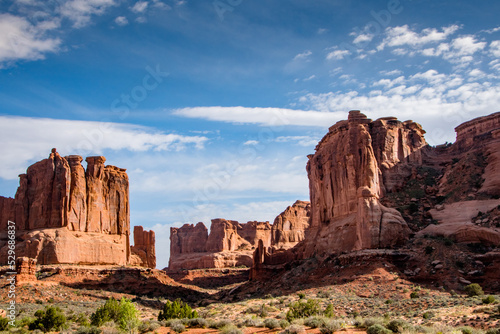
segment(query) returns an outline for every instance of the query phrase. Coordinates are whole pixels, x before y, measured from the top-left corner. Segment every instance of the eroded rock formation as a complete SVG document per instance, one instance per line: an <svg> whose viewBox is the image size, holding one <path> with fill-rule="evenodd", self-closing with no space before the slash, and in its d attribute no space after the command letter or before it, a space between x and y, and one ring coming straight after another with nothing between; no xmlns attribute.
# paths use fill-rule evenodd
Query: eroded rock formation
<svg viewBox="0 0 500 334"><path fill-rule="evenodd" d="M362 250L392 248L396 246L411 247L406 241L412 236L419 237L434 236L458 243L479 243L488 249L498 247L500 240L500 163L500 112L469 121L457 127L457 142L432 148L426 144L423 130L419 124L411 121L401 122L391 116L372 121L358 111L350 111L348 120L336 123L318 144L314 155L310 155L307 170L310 182L311 212L310 226L303 241L288 250L277 251L262 244L255 252L251 278L262 278L291 261L315 257L319 258Z"/></svg>
<svg viewBox="0 0 500 334"><path fill-rule="evenodd" d="M309 202L297 201L294 205L289 207L274 220L276 224L272 225L268 222L251 221L245 224L230 220L222 219L213 219L209 233L203 222L195 225L186 224L179 228L171 228L170 239L170 258L168 270L177 271L183 269L214 268L222 268L240 266L250 267L253 262L253 252L260 242L265 247L271 247L279 249L284 249L292 247L304 239L305 231L309 225L308 220L310 207Z"/></svg>
<svg viewBox="0 0 500 334"><path fill-rule="evenodd" d="M142 226L134 226L134 246L131 246L131 258L130 262L132 265L136 265L144 267L156 268L155 241L155 235L154 231L145 231Z"/></svg>
<svg viewBox="0 0 500 334"><path fill-rule="evenodd" d="M7 260L7 243L6 227L9 220L16 224L16 256L21 257L25 256L37 260L39 264L73 263L77 264L118 264L123 265L129 263L130 257L129 236L130 232L129 189L128 177L125 169L103 165L106 159L101 156L87 158L87 170L82 165L82 157L73 155L61 157L54 148L49 157L28 167L26 174L20 174L20 183L14 199L0 196L0 264ZM152 265L154 256L154 243L151 254L151 246L143 245L149 249L147 264Z"/></svg>
<svg viewBox="0 0 500 334"><path fill-rule="evenodd" d="M20 257L16 259L16 273L17 271L16 280L16 284L19 285L36 282L37 281L36 272L36 267L37 261L34 259L26 257Z"/></svg>

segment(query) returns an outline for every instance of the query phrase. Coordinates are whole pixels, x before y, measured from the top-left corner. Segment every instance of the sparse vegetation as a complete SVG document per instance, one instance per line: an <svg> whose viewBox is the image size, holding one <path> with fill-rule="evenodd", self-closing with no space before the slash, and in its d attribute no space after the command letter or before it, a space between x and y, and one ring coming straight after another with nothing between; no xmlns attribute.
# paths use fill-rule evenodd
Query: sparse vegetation
<svg viewBox="0 0 500 334"><path fill-rule="evenodd" d="M308 299L306 302L300 301L291 304L289 310L286 315L286 319L291 322L293 320L299 318L304 318L320 314L319 301L312 299Z"/></svg>
<svg viewBox="0 0 500 334"><path fill-rule="evenodd" d="M197 312L192 310L190 306L179 299L172 302L167 300L163 308L160 312L158 316L158 321L164 320L175 319L184 319L184 318L188 319L197 318L198 316Z"/></svg>
<svg viewBox="0 0 500 334"><path fill-rule="evenodd" d="M49 306L43 310L39 310L35 312L35 320L29 324L29 330L39 330L45 332L61 330L65 327L67 319L59 307L55 307Z"/></svg>
<svg viewBox="0 0 500 334"><path fill-rule="evenodd" d="M472 284L467 285L464 289L468 296L472 297L473 296L480 296L484 295L484 293L480 285L476 283L472 283Z"/></svg>

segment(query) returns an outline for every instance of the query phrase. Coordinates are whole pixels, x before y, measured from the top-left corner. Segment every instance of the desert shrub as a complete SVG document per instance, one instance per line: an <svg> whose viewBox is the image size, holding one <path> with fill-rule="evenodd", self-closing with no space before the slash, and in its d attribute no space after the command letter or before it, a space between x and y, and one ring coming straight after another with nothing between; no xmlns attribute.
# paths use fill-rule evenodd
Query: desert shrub
<svg viewBox="0 0 500 334"><path fill-rule="evenodd" d="M231 324L227 324L220 329L220 333L223 334L242 334L242 331L235 326L236 325Z"/></svg>
<svg viewBox="0 0 500 334"><path fill-rule="evenodd" d="M111 321L115 322L122 330L131 330L138 327L139 324L138 313L133 303L128 299L124 297L119 301L113 298L108 299L105 304L97 309L96 312L91 315L91 325L98 327L101 327L105 323Z"/></svg>
<svg viewBox="0 0 500 334"><path fill-rule="evenodd" d="M305 299L305 294L303 293L299 293L297 294L299 298L300 299Z"/></svg>
<svg viewBox="0 0 500 334"><path fill-rule="evenodd" d="M417 291L413 291L410 295L410 298L415 299L415 298L419 298L419 295Z"/></svg>
<svg viewBox="0 0 500 334"><path fill-rule="evenodd" d="M293 324L280 333L281 334L302 334L306 333L305 328L301 325Z"/></svg>
<svg viewBox="0 0 500 334"><path fill-rule="evenodd" d="M474 334L475 330L472 327L466 326L462 327L459 328L459 329L462 333L463 334Z"/></svg>
<svg viewBox="0 0 500 334"><path fill-rule="evenodd" d="M218 321L215 321L209 324L209 327L213 329L220 329L228 325L230 325L232 324L231 320L227 319L222 319Z"/></svg>
<svg viewBox="0 0 500 334"><path fill-rule="evenodd" d="M187 325L188 327L197 328L207 328L208 326L209 325L207 320L203 318L192 318L187 321Z"/></svg>
<svg viewBox="0 0 500 334"><path fill-rule="evenodd" d="M88 317L83 313L79 313L75 318L74 316L74 321L80 325L83 326L90 326L90 323Z"/></svg>
<svg viewBox="0 0 500 334"><path fill-rule="evenodd" d="M467 285L464 289L468 296L472 297L473 296L479 296L484 295L484 293L480 285L476 283L472 283L472 284Z"/></svg>
<svg viewBox="0 0 500 334"><path fill-rule="evenodd" d="M500 328L495 329L493 328L489 329L486 332L486 334L500 334Z"/></svg>
<svg viewBox="0 0 500 334"><path fill-rule="evenodd" d="M396 319L389 322L386 327L390 330L395 333L402 333L404 329L405 329L408 327L408 323L405 321L401 319Z"/></svg>
<svg viewBox="0 0 500 334"><path fill-rule="evenodd" d="M76 332L78 334L101 334L102 332L102 330L94 326L89 326L91 327L86 326L82 326L78 328Z"/></svg>
<svg viewBox="0 0 500 334"><path fill-rule="evenodd" d="M6 331L8 328L9 324L9 320L7 318L1 317L0 318L0 331Z"/></svg>
<svg viewBox="0 0 500 334"><path fill-rule="evenodd" d="M382 327L384 323L384 319L379 317L371 317L363 320L361 325L358 327L367 328L368 328L374 325L382 325Z"/></svg>
<svg viewBox="0 0 500 334"><path fill-rule="evenodd" d="M149 321L145 320L147 321L143 321L139 324L138 329L139 333L144 333L153 332L160 327L160 323L156 321Z"/></svg>
<svg viewBox="0 0 500 334"><path fill-rule="evenodd" d="M243 326L250 327L264 327L264 324L261 319L254 317L250 318L248 318L243 321ZM229 320L227 324L229 324L231 323ZM219 328L222 327L221 325Z"/></svg>
<svg viewBox="0 0 500 334"><path fill-rule="evenodd" d="M330 294L326 291L319 291L317 294L317 298L324 298L326 299L330 297Z"/></svg>
<svg viewBox="0 0 500 334"><path fill-rule="evenodd" d="M367 330L367 334L390 334L392 333L390 330L379 324L377 324L370 326Z"/></svg>
<svg viewBox="0 0 500 334"><path fill-rule="evenodd" d="M170 327L172 331L176 332L177 333L181 333L185 331L186 331L186 329L184 325L180 322L176 322Z"/></svg>
<svg viewBox="0 0 500 334"><path fill-rule="evenodd" d="M304 325L311 328L318 328L324 325L325 323L325 322L322 318L318 317L310 317L304 320Z"/></svg>
<svg viewBox="0 0 500 334"><path fill-rule="evenodd" d="M49 306L43 310L39 310L35 312L35 320L29 324L29 329L34 330L38 329L44 332L55 331L63 329L64 325L65 325L67 320L60 308L56 307Z"/></svg>
<svg viewBox="0 0 500 334"><path fill-rule="evenodd" d="M283 319L279 321L279 324L282 329L284 329L288 327L289 325L290 327L290 322L285 319Z"/></svg>
<svg viewBox="0 0 500 334"><path fill-rule="evenodd" d="M175 319L181 319L186 318L188 319L197 318L198 316L197 312L192 310L192 309L188 304L183 302L179 299L176 299L174 302L166 301L162 311L161 310L158 316L158 321L164 320Z"/></svg>
<svg viewBox="0 0 500 334"><path fill-rule="evenodd" d="M325 317L332 318L335 316L334 308L332 304L331 303L327 305L327 306L323 312L323 314Z"/></svg>
<svg viewBox="0 0 500 334"><path fill-rule="evenodd" d="M298 301L291 304L289 310L286 315L286 319L291 322L293 319L302 318L308 317L320 314L319 302L316 300L310 299L306 302Z"/></svg>
<svg viewBox="0 0 500 334"><path fill-rule="evenodd" d="M430 319L434 317L434 313L430 311L427 311L423 313L422 317L425 319Z"/></svg>
<svg viewBox="0 0 500 334"><path fill-rule="evenodd" d="M320 332L323 334L332 334L337 331L339 331L345 327L345 324L340 320L326 320L322 327L320 328Z"/></svg>
<svg viewBox="0 0 500 334"><path fill-rule="evenodd" d="M496 302L496 300L494 296L488 295L488 296L482 299L483 304L492 304Z"/></svg>
<svg viewBox="0 0 500 334"><path fill-rule="evenodd" d="M269 319L265 319L264 322L265 327L269 329L275 329L280 327L280 323L277 319L271 318L267 318Z"/></svg>

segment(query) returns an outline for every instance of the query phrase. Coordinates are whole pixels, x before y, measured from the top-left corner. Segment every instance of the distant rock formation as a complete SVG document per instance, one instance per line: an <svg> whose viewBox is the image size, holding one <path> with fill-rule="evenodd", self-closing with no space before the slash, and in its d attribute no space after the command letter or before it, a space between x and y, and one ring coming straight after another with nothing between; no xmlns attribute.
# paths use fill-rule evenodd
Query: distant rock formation
<svg viewBox="0 0 500 334"><path fill-rule="evenodd" d="M129 236L130 232L129 183L125 169L103 164L106 160L103 156L87 157L87 170L82 167L82 157L74 155L61 157L54 148L49 157L28 167L26 174L21 174L19 187L14 198L0 197L0 259L0 263L7 261L7 225L9 220L16 224L16 257L28 257L37 260L38 264L55 264L59 263L78 264L111 264L124 265L130 262ZM148 263L152 263L153 252Z"/></svg>
<svg viewBox="0 0 500 334"><path fill-rule="evenodd" d="M131 257L130 264L139 266L152 268L156 268L155 241L155 235L154 231L145 231L142 226L134 226L134 244L131 248Z"/></svg>
<svg viewBox="0 0 500 334"><path fill-rule="evenodd" d="M34 259L26 257L20 257L16 259L16 273L17 271L16 280L16 285L20 285L30 283L37 282L36 271L36 267L37 261Z"/></svg>
<svg viewBox="0 0 500 334"><path fill-rule="evenodd" d="M253 262L253 252L260 242L265 247L272 247L278 249L291 247L304 239L305 231L309 225L308 220L310 207L308 202L297 201L293 206L289 207L275 219L275 224L271 226L270 222L263 222L251 221L245 224L230 220L213 218L209 235L207 227L201 222L195 225L186 224L179 228L171 228L170 239L170 252L169 271L178 271L184 269L215 268L222 268L240 266L250 267Z"/></svg>
<svg viewBox="0 0 500 334"><path fill-rule="evenodd" d="M373 121L358 111L350 111L348 120L337 122L317 145L315 154L309 156L307 169L310 185L311 209L310 226L303 241L288 250L277 251L262 244L255 251L251 278L260 278L291 261L315 257L319 258L367 249L380 249L397 247L405 244L410 237L438 236L448 238L458 243L481 243L492 248L500 244L500 198L500 112L475 119L456 127L457 139L454 145L428 146L424 138L425 132L419 124L412 121L402 122L391 116ZM410 229L407 221L412 223Z"/></svg>

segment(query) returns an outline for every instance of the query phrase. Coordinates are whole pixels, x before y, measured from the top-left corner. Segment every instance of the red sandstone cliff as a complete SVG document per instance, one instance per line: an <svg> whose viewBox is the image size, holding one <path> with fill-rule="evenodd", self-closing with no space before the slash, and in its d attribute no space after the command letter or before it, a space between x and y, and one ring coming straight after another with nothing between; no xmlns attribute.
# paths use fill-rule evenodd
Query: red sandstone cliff
<svg viewBox="0 0 500 334"><path fill-rule="evenodd" d="M131 246L131 259L130 263L133 265L144 266L142 267L156 268L155 243L155 235L154 231L145 231L142 226L134 226L134 246Z"/></svg>
<svg viewBox="0 0 500 334"><path fill-rule="evenodd" d="M305 259L314 256L321 258L342 253L373 248L412 247L405 242L414 234L416 238L431 236L443 237L458 243L479 243L488 248L497 247L500 243L500 167L500 112L469 121L456 128L457 140L453 145L427 146L421 126L411 121L401 122L391 116L372 121L358 111L350 111L348 120L339 122L333 126L317 146L315 154L310 156L307 168L310 184L311 208L311 225L303 241L286 251L276 251L260 243L254 254L254 262L251 273L253 279L264 277L292 260ZM411 223L411 231L407 223Z"/></svg>
<svg viewBox="0 0 500 334"><path fill-rule="evenodd" d="M15 222L17 233L16 255L20 257L25 256L37 260L38 264L72 263L87 264L118 264L123 265L129 263L130 257L129 236L130 232L129 189L128 177L125 169L103 165L106 159L101 156L87 158L87 170L83 169L81 156L61 157L54 148L49 157L28 167L26 174L20 174L20 184L14 199L0 196L0 264L7 260L7 224L9 220ZM148 265L154 263L154 244L148 255Z"/></svg>

